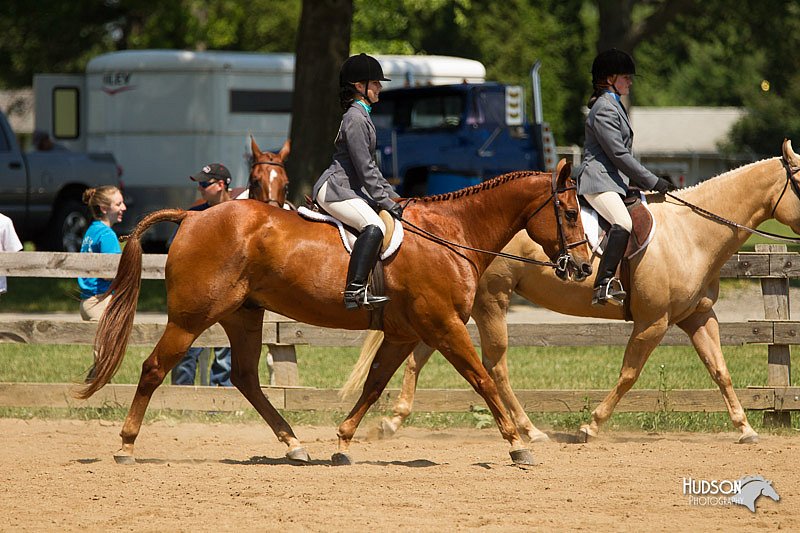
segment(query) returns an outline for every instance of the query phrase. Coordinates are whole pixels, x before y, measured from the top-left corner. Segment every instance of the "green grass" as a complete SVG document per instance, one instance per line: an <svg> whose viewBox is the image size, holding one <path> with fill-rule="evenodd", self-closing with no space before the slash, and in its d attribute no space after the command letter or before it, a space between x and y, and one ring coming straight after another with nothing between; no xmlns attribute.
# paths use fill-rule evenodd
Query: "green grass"
<svg viewBox="0 0 800 533"><path fill-rule="evenodd" d="M531 347L511 349L509 355L510 375L513 387L519 389L610 389L616 381L621 363L622 347ZM92 359L91 347L85 346L64 346L0 344L0 382L80 382ZM659 347L652 355L634 388L672 390L716 388L694 350L688 347ZM731 431L732 427L726 413L662 413L616 413L607 425L608 429L635 429L649 431ZM297 354L301 385L322 388L340 388L357 358L358 350L354 348L318 348L299 345ZM736 388L767 384L766 346L725 347L726 359ZM127 408L107 407L98 409L0 409L0 416L123 420ZM483 408L470 413L414 413L407 422L414 426L439 429L449 427L484 427L492 422ZM435 354L420 376L419 388L468 389L468 385L440 354ZM205 413L149 410L146 421L169 419L230 422L257 421L259 416L252 409L237 413L210 415ZM536 424L548 429L572 431L589 418L589 410L574 413L530 413ZM283 412L290 423L330 426L334 427L344 419L345 413L333 411L319 411ZM134 347L129 350L113 383L137 383L142 362L151 348ZM750 422L759 431L763 431L761 413L750 413ZM403 373L398 371L389 384L389 388L400 388ZM266 366L263 357L259 373L263 384L269 381ZM362 424L367 424L386 413L373 410ZM793 429L800 429L800 416L793 414Z"/></svg>

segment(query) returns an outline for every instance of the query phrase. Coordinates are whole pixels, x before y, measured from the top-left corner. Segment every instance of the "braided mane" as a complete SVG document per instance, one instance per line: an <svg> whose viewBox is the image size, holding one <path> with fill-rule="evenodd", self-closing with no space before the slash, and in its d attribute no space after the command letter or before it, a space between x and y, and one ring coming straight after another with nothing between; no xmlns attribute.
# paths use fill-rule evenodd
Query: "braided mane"
<svg viewBox="0 0 800 533"><path fill-rule="evenodd" d="M416 198L413 200L424 202L435 202L459 198L476 194L482 191L496 187L504 183L534 174L546 174L546 173L531 171L516 171L501 175L476 185L455 191L424 197Z"/></svg>

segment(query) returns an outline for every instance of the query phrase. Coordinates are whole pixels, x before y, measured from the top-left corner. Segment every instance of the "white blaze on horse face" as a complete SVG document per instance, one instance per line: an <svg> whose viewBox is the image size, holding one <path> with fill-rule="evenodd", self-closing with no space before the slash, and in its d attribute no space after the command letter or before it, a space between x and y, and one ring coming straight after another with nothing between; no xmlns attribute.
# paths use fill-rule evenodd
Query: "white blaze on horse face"
<svg viewBox="0 0 800 533"><path fill-rule="evenodd" d="M270 172L269 180L269 184L271 187L274 181L276 177L277 179L277 173L273 168Z"/></svg>

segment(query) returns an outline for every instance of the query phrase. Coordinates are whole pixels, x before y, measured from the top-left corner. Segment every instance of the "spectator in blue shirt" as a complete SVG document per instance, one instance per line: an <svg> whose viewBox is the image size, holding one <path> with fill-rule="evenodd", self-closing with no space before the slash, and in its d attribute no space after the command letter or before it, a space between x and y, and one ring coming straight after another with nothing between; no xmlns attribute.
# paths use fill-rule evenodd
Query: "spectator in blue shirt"
<svg viewBox="0 0 800 533"><path fill-rule="evenodd" d="M83 194L83 202L88 205L93 219L84 236L81 248L81 253L121 253L118 237L110 227L122 220L126 207L120 190L114 186L107 185L88 189ZM78 284L81 294L80 314L83 320L92 321L98 321L109 302L111 298L101 298L110 286L111 280L100 278L78 278Z"/></svg>

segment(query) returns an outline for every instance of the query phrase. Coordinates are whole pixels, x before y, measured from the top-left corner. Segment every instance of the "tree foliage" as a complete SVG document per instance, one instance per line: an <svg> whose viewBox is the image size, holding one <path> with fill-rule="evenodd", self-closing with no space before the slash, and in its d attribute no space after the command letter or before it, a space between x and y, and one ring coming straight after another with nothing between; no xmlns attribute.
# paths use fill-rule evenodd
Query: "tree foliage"
<svg viewBox="0 0 800 533"><path fill-rule="evenodd" d="M631 95L636 105L719 105L746 106L750 113L735 129L727 150L763 155L775 153L775 140L800 133L794 111L800 100L800 89L795 89L800 62L797 32L793 26L800 13L800 0L703 0L505 0L354 0L350 53L419 54L451 55L476 59L487 67L487 79L530 86L529 71L535 59L543 60L542 81L545 119L553 125L558 144L583 142L583 107L590 90L589 68L596 51L614 46L633 52L640 73ZM294 52L302 7L302 0L159 0L38 0L4 0L0 20L0 88L28 87L35 72L82 72L88 60L100 53L124 49L163 48ZM321 26L319 33L333 30Z"/></svg>

